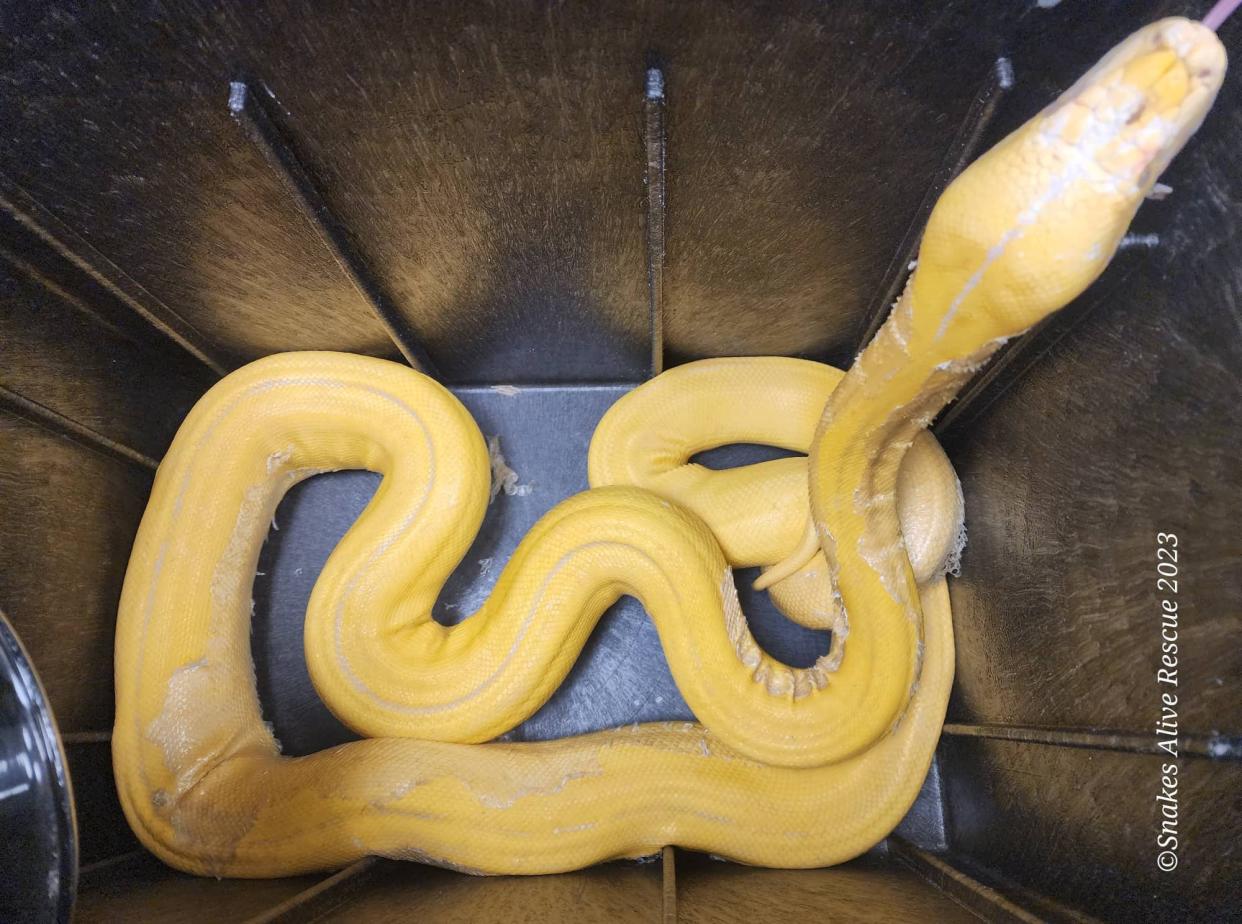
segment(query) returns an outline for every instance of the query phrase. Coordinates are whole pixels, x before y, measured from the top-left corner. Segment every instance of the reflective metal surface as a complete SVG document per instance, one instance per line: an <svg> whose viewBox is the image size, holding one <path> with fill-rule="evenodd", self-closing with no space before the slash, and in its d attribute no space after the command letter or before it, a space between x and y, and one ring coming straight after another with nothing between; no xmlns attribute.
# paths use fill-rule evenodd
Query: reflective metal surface
<svg viewBox="0 0 1242 924"><path fill-rule="evenodd" d="M77 881L77 846L72 794L56 726L35 672L6 618L0 613L0 832L0 921L69 921Z"/></svg>

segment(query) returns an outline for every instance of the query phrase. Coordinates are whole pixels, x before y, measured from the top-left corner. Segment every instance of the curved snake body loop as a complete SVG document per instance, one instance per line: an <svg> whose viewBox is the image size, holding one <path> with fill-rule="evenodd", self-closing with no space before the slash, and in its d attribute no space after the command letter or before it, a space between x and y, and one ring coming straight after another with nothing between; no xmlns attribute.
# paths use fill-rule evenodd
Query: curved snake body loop
<svg viewBox="0 0 1242 924"><path fill-rule="evenodd" d="M619 402L598 431L589 456L593 489L556 505L525 537L482 610L451 630L430 620L431 603L477 531L488 496L487 450L467 412L447 391L419 373L381 360L327 353L279 354L226 377L192 410L160 467L127 572L117 628L114 763L122 806L144 845L175 867L211 875L274 876L339 866L371 853L491 873L559 871L676 844L755 864L798 867L842 862L870 848L899 821L916 796L936 747L953 673L952 623L942 568L957 538L962 506L951 468L922 428L1000 343L1066 303L1103 270L1147 189L1200 122L1222 81L1225 54L1211 32L1184 20L1165 20L1131 35L1055 104L994 148L952 183L933 211L911 282L881 331L845 376L791 360L718 360L677 369ZM305 651L316 687L335 714L370 738L301 758L285 758L262 716L250 654L251 588L259 551L280 496L300 478L342 467L383 472L381 488L329 559L308 606ZM700 723L647 724L545 743L485 743L537 710L563 679L602 612L622 594L639 596L654 620L678 686ZM749 634L733 587L731 566L760 564L792 617L837 630L834 651L811 668L793 669L763 654ZM687 462L698 449L742 440L809 452L809 460L782 460L737 471L708 472Z"/></svg>

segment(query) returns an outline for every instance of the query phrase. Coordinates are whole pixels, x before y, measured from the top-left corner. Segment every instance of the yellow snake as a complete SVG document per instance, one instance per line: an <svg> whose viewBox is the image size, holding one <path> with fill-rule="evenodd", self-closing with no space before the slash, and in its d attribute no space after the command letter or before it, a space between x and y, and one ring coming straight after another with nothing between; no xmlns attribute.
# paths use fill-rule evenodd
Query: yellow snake
<svg viewBox="0 0 1242 924"><path fill-rule="evenodd" d="M1225 54L1210 30L1184 20L1163 20L1129 37L1047 110L988 152L951 184L932 213L912 279L885 325L846 375L810 363L774 358L707 361L672 370L619 401L598 429L588 460L593 489L556 505L524 538L483 609L453 629L431 621L431 604L476 533L488 498L488 452L469 414L447 390L416 371L380 360L332 353L281 354L252 363L223 379L192 409L160 467L127 572L117 628L114 763L122 807L143 844L171 865L204 875L275 876L340 866L368 854L416 859L483 873L555 872L676 844L755 864L803 868L840 862L867 850L898 823L918 792L937 744L953 673L952 623L943 570L960 530L961 502L952 468L923 428L995 347L1075 297L1105 267L1146 191L1203 118L1223 78ZM285 758L261 715L249 645L255 564L278 500L296 481L342 467L383 473L379 491L328 561L307 607L306 652L314 683L331 710L368 738L305 757ZM678 686L699 721L627 727L548 743L486 743L536 711L563 679L602 612L622 594L638 596L654 620ZM810 668L792 669L763 654L745 626L730 566L757 564L791 617L837 630L833 651ZM697 450L735 441L771 443L810 455L713 473L688 462Z"/></svg>

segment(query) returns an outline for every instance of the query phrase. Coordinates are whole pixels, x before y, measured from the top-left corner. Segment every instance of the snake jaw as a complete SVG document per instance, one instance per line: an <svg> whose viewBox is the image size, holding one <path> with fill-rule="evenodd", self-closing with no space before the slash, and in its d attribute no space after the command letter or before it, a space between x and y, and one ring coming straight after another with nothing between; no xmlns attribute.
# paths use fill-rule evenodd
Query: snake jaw
<svg viewBox="0 0 1242 924"><path fill-rule="evenodd" d="M1226 69L1226 54L1215 33L1198 23L1176 18L1160 21L1134 34L1106 56L1041 116L1040 137L1051 145L1063 144L1098 168L1100 180L1140 200L1200 125L1219 89Z"/></svg>
<svg viewBox="0 0 1242 924"><path fill-rule="evenodd" d="M1141 29L1119 44L1049 107L982 156L950 185L933 210L909 290L915 316L910 354L946 359L959 356L959 346L1016 335L1072 300L1103 272L1148 190L1202 122L1221 85L1226 66L1225 51L1211 29L1185 19L1166 19Z"/></svg>

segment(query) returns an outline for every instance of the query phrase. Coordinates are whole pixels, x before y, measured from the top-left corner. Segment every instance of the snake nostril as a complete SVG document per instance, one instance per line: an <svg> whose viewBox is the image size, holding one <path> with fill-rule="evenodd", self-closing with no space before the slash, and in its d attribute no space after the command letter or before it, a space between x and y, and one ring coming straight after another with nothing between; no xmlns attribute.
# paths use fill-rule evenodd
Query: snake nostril
<svg viewBox="0 0 1242 924"><path fill-rule="evenodd" d="M1146 104L1137 107L1128 117L1125 122L1126 125L1131 125L1137 122L1142 116L1146 110Z"/></svg>

